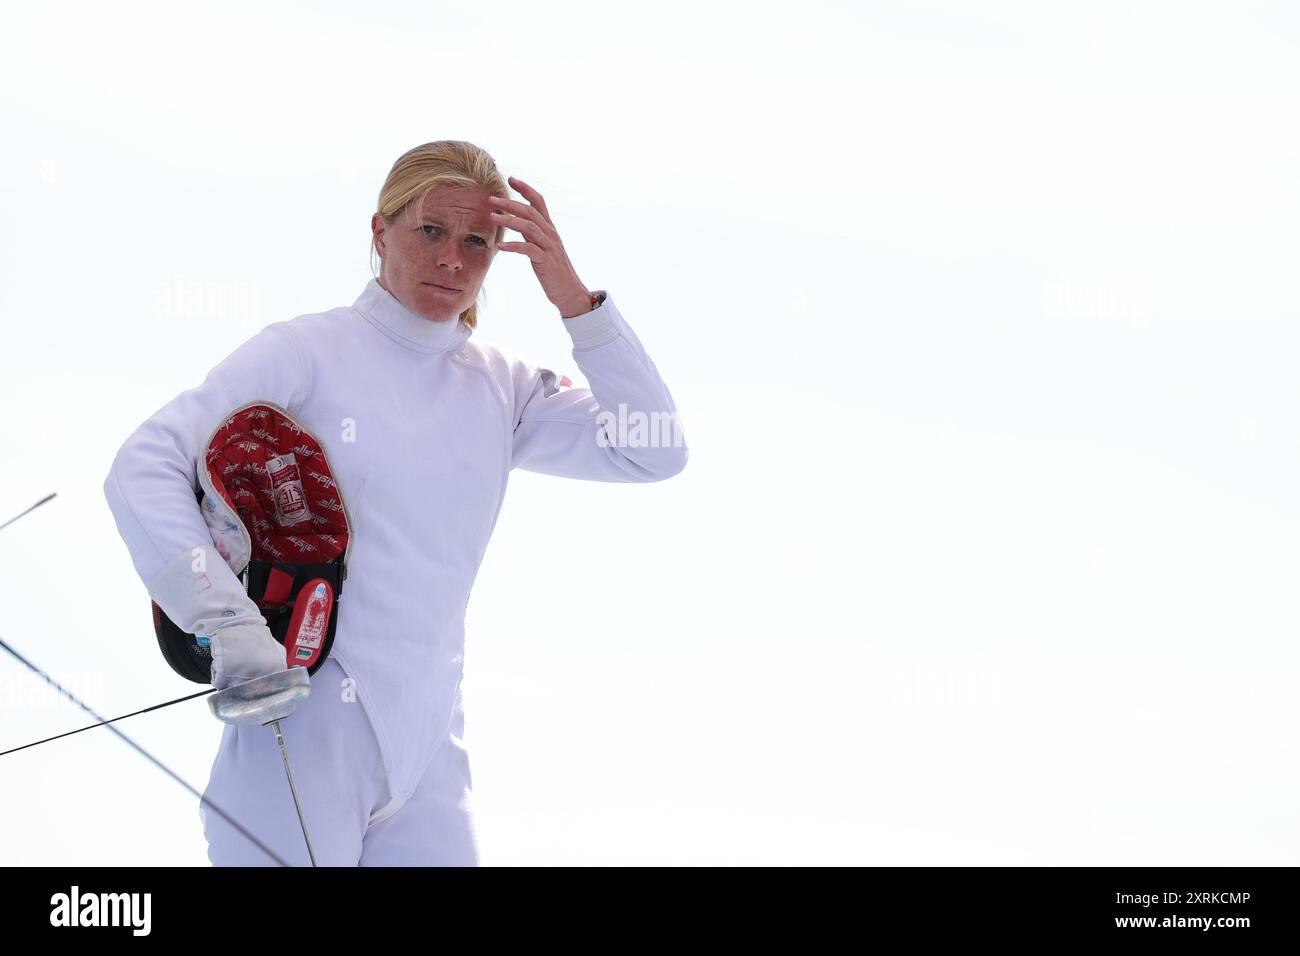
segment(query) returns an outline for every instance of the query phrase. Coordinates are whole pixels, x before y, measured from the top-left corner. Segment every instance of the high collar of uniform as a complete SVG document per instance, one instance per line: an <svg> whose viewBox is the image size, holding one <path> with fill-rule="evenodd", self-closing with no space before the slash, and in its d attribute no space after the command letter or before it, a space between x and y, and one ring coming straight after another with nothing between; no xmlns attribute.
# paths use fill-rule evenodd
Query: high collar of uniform
<svg viewBox="0 0 1300 956"><path fill-rule="evenodd" d="M379 284L377 279L371 278L352 307L380 331L403 346L419 351L438 353L459 348L472 333L472 329L458 318L444 321L432 321L409 309Z"/></svg>

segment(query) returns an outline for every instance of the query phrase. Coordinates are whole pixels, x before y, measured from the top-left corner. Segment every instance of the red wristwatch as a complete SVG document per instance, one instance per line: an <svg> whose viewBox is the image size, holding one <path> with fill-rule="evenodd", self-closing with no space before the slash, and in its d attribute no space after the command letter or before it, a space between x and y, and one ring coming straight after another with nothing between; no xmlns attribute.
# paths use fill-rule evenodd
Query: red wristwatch
<svg viewBox="0 0 1300 956"><path fill-rule="evenodd" d="M607 290L597 290L592 293L590 298L591 304L591 310L593 310L603 303L607 296Z"/></svg>

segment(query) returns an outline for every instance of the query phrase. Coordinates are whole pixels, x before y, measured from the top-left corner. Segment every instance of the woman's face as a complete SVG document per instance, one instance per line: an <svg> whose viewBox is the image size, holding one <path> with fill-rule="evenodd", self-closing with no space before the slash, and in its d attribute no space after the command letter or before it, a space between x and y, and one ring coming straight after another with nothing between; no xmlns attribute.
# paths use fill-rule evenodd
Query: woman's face
<svg viewBox="0 0 1300 956"><path fill-rule="evenodd" d="M379 284L410 310L432 321L452 321L473 304L496 251L494 240L496 225L488 218L492 211L486 190L475 187L438 187L429 192L421 210L410 204L390 226L378 212L372 216L372 230L382 263Z"/></svg>

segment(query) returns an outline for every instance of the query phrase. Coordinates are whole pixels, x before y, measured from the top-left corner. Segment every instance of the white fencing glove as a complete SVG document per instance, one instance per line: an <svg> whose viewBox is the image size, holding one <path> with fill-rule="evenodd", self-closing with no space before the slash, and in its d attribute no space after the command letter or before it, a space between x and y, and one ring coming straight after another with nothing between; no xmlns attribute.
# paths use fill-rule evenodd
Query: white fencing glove
<svg viewBox="0 0 1300 956"><path fill-rule="evenodd" d="M211 681L218 689L288 668L285 647L274 638L256 603L247 596L243 586L213 545L195 548L178 555L148 583L149 593L168 617L186 632L211 639Z"/></svg>
<svg viewBox="0 0 1300 956"><path fill-rule="evenodd" d="M288 667L285 648L274 637L266 625L243 624L224 627L211 633L212 685L220 689L258 677L284 670Z"/></svg>

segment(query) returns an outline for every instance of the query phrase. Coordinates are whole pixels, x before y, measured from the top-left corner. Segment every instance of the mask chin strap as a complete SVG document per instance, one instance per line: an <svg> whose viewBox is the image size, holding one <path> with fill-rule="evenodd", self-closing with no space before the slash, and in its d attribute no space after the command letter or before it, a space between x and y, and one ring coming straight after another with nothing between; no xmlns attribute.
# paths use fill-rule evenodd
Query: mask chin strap
<svg viewBox="0 0 1300 956"><path fill-rule="evenodd" d="M324 661L332 648L337 625L336 617L345 571L340 559L320 564L294 564L253 560L243 575L247 592L257 605L273 635L285 646L287 665L305 667L313 674Z"/></svg>

